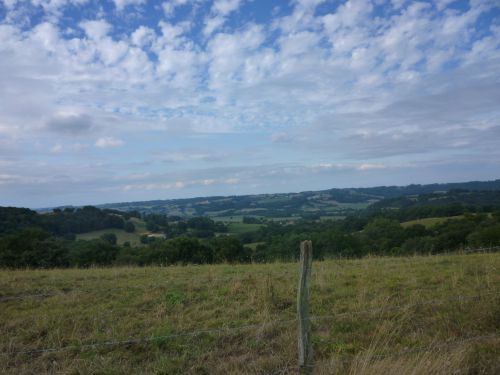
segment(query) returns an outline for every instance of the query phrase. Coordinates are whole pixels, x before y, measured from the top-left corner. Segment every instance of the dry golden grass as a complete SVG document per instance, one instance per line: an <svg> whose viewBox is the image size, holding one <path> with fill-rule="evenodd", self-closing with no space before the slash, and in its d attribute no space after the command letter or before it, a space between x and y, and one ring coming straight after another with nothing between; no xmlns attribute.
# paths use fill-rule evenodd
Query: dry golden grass
<svg viewBox="0 0 500 375"><path fill-rule="evenodd" d="M221 265L207 266L48 270L0 271L0 353L37 349L52 348L59 350L37 353L0 355L0 374L279 374L296 373L296 340L295 305L298 265L290 262L259 265ZM500 374L500 254L470 254L428 257L386 258L315 262L313 266L311 312L313 319L313 343L315 355L314 374ZM77 348L86 344L165 336L206 329L216 330L193 335L159 338L149 342ZM257 325L239 329L230 329L253 324ZM47 294L39 297L28 297L34 294Z"/></svg>

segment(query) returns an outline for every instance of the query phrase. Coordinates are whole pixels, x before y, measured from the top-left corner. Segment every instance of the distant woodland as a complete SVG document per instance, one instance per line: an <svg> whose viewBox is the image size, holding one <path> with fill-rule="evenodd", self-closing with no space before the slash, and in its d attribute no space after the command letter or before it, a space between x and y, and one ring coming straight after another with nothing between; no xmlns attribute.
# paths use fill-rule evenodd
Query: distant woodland
<svg viewBox="0 0 500 375"><path fill-rule="evenodd" d="M238 222L219 220L217 216L183 216L173 214L122 210L89 206L58 208L40 213L26 208L0 207L0 267L15 268L88 267L94 265L117 265L121 264L140 265L157 264L161 265L186 264L261 262L280 260L293 260L297 258L299 241L306 239L313 240L315 258L320 259L336 257L360 257L368 254L383 255L403 255L437 253L465 248L500 246L500 190L475 190L453 189L395 196L376 200L341 217L333 219L321 217L313 212L299 216L274 220L251 211ZM120 241L121 233L137 236L137 243ZM81 239L82 234L97 233L97 238ZM408 186L405 191L414 193Z"/></svg>

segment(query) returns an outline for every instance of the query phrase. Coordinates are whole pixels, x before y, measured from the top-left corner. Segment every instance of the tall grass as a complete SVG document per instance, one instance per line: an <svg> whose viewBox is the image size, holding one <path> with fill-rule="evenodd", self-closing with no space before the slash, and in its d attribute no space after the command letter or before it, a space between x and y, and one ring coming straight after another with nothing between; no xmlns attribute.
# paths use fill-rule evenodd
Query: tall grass
<svg viewBox="0 0 500 375"><path fill-rule="evenodd" d="M117 374L130 373L153 374L251 374L296 373L296 338L295 305L298 265L291 262L257 265L217 265L174 267L133 267L51 270L0 271L0 352L14 352L26 349L71 348L42 353L0 355L0 374ZM500 253L432 257L384 258L315 262L313 268L311 305L313 321L314 374L500 374L500 272ZM83 344L152 337L151 342L79 348L73 348ZM178 332L193 332L205 329L217 329L186 336L170 337ZM233 329L252 324L257 326Z"/></svg>

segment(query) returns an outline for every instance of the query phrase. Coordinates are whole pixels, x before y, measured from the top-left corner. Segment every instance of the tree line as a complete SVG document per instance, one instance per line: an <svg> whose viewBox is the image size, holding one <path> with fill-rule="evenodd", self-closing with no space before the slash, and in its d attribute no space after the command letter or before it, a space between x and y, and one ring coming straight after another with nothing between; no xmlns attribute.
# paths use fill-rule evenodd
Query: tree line
<svg viewBox="0 0 500 375"><path fill-rule="evenodd" d="M7 235L0 238L0 267L19 268L88 267L94 265L108 266L113 265L147 265L154 264L158 265L222 263L227 262L232 263L251 262L251 256L250 249L243 246L240 240L235 237L228 236L216 237L205 242L193 237L182 236L165 240L156 240L146 246L134 247L127 245L121 246L117 245L113 234L103 234L100 239L88 240L69 240L59 237L51 236L48 232L35 228L21 230L13 234Z"/></svg>

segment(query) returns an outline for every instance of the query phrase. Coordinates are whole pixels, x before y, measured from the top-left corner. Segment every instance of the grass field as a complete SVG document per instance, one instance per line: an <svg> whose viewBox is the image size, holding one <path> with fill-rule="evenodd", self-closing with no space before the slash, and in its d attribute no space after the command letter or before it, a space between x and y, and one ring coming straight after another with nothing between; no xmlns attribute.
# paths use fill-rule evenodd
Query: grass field
<svg viewBox="0 0 500 375"><path fill-rule="evenodd" d="M122 229L107 229L103 230L99 230L85 233L77 235L77 239L84 240L90 240L100 238L103 234L108 233L112 233L116 235L117 239L117 243L121 245L126 242L130 242L131 245L136 246L141 245L140 240L140 236L137 232L129 233L126 232Z"/></svg>
<svg viewBox="0 0 500 375"><path fill-rule="evenodd" d="M134 224L136 228L133 233L129 233L121 229L109 229L93 231L76 235L77 239L86 240L90 240L100 238L103 234L108 233L114 233L117 237L117 242L119 245L123 245L123 243L128 242L133 246L142 246L140 239L141 234L148 233L145 224L145 222L139 219L133 218L131 220Z"/></svg>
<svg viewBox="0 0 500 375"><path fill-rule="evenodd" d="M250 248L253 250L256 250L257 246L260 245L265 244L265 242L253 242L255 243L250 243L243 245Z"/></svg>
<svg viewBox="0 0 500 375"><path fill-rule="evenodd" d="M242 223L243 217L243 215L235 215L233 216L215 216L210 218L214 220L215 221L221 221L225 223Z"/></svg>
<svg viewBox="0 0 500 375"><path fill-rule="evenodd" d="M0 374L296 374L296 340L295 301L298 267L295 262L257 265L220 265L167 267L0 271ZM477 254L403 258L371 258L314 262L311 295L315 374L500 374L500 253ZM28 353L8 353L46 348L56 350ZM140 338L149 338L149 342L133 341Z"/></svg>
<svg viewBox="0 0 500 375"><path fill-rule="evenodd" d="M261 227L262 227L262 224L255 224L237 223L236 222L228 224L228 233L235 234L240 234L244 233L255 232Z"/></svg>
<svg viewBox="0 0 500 375"><path fill-rule="evenodd" d="M423 225L428 228L451 219L459 219L465 217L462 215L456 215L458 216L442 217L426 218L413 220L400 223L403 227L407 227L412 225L419 224Z"/></svg>

